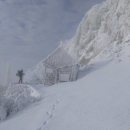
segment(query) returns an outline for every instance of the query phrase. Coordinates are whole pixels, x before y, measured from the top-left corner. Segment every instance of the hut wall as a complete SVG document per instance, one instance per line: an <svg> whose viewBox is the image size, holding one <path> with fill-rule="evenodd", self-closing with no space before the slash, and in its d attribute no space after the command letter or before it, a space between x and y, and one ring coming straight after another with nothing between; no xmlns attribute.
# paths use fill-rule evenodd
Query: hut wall
<svg viewBox="0 0 130 130"><path fill-rule="evenodd" d="M56 73L57 75L56 71L57 70L54 70L46 65L45 64L44 77L44 85L49 85L50 86L56 83L57 76Z"/></svg>
<svg viewBox="0 0 130 130"><path fill-rule="evenodd" d="M71 81L76 81L78 77L79 66L76 64L72 66Z"/></svg>
<svg viewBox="0 0 130 130"><path fill-rule="evenodd" d="M51 73L47 73L45 74L44 83L46 85L50 85L48 86L55 84L55 77L54 73L49 74Z"/></svg>
<svg viewBox="0 0 130 130"><path fill-rule="evenodd" d="M69 81L73 81L77 80L78 75L79 67L76 63L75 65L67 66L59 68L57 70L52 68L47 65L44 65L44 69L43 76L44 85L46 85L50 86L55 84L59 82L63 82L67 81L65 82Z"/></svg>

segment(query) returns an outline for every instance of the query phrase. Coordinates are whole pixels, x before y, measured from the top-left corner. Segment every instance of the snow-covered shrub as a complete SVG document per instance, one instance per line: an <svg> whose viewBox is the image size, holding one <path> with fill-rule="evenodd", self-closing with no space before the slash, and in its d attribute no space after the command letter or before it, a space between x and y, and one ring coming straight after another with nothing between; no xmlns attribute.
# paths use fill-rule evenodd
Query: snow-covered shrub
<svg viewBox="0 0 130 130"><path fill-rule="evenodd" d="M5 87L0 85L0 120L3 120L6 116L7 114L5 109L4 104L6 100L4 96L5 91Z"/></svg>
<svg viewBox="0 0 130 130"><path fill-rule="evenodd" d="M5 97L4 95L0 100L0 121L4 119L4 118L10 114L10 108L14 102L12 102L14 101L6 98Z"/></svg>
<svg viewBox="0 0 130 130"><path fill-rule="evenodd" d="M11 114L23 109L30 104L38 101L41 99L40 95L38 94L39 93L35 91L37 90L34 90L31 86L23 85L14 85L10 86L6 92L6 94L5 95L8 100L6 101L5 106L7 109L7 113L10 114ZM37 95L36 95L32 93L37 93Z"/></svg>
<svg viewBox="0 0 130 130"><path fill-rule="evenodd" d="M7 114L6 111L3 106L0 106L0 121L4 119L5 118Z"/></svg>
<svg viewBox="0 0 130 130"><path fill-rule="evenodd" d="M0 86L0 121L4 119L7 116L11 114L15 113L20 110L24 109L26 107L30 104L38 101L41 100L40 94L34 89L30 86L24 85L14 85L10 84L8 87ZM8 89L5 89L6 88Z"/></svg>

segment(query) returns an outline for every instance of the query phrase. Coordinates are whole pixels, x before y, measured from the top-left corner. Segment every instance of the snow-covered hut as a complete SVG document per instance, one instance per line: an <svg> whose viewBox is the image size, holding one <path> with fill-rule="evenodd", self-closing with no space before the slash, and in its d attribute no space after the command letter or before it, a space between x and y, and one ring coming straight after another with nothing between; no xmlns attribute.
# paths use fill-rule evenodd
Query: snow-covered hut
<svg viewBox="0 0 130 130"><path fill-rule="evenodd" d="M58 47L55 51L46 58L43 62L43 81L45 85L50 85L48 86L55 84L59 82L66 82L73 81L77 80L78 75L79 65L78 65L76 60L71 56L68 53L68 52L61 47Z"/></svg>

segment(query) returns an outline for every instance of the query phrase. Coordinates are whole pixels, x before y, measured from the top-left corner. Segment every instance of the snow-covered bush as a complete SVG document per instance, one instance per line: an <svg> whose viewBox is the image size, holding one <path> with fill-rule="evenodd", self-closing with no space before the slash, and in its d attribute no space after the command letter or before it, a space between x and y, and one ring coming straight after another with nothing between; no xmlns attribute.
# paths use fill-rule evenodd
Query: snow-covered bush
<svg viewBox="0 0 130 130"><path fill-rule="evenodd" d="M4 96L5 91L5 87L0 85L0 120L3 120L6 116L7 115L6 111L4 107L5 100L6 100Z"/></svg>
<svg viewBox="0 0 130 130"><path fill-rule="evenodd" d="M12 100L5 98L5 97L4 95L1 99L0 104L0 121L4 119L4 118L10 114L10 112L12 104L14 104L13 100Z"/></svg>
<svg viewBox="0 0 130 130"><path fill-rule="evenodd" d="M40 94L34 89L30 86L24 85L12 85L10 84L5 92L2 90L4 90L2 86L1 88L0 95L0 120L2 120L7 116L11 114L15 113L20 110L24 109L26 107L30 104L38 101L41 99Z"/></svg>
<svg viewBox="0 0 130 130"><path fill-rule="evenodd" d="M0 106L0 120L3 120L6 116L7 114L3 106Z"/></svg>
<svg viewBox="0 0 130 130"><path fill-rule="evenodd" d="M30 104L40 100L41 99L40 94L38 94L39 93L35 91L37 90L34 90L31 86L23 85L13 85L11 86L10 86L6 92L6 94L5 95L9 102L6 105L8 109L8 113L11 114L23 109L24 108ZM38 93L36 94L38 95L34 94L34 93Z"/></svg>

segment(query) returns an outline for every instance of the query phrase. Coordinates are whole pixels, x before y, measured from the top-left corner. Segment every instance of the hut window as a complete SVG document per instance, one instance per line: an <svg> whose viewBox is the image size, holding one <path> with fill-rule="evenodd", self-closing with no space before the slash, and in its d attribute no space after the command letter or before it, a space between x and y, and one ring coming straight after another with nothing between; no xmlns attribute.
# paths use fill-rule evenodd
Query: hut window
<svg viewBox="0 0 130 130"><path fill-rule="evenodd" d="M53 73L53 69L49 68L46 68L46 73Z"/></svg>

